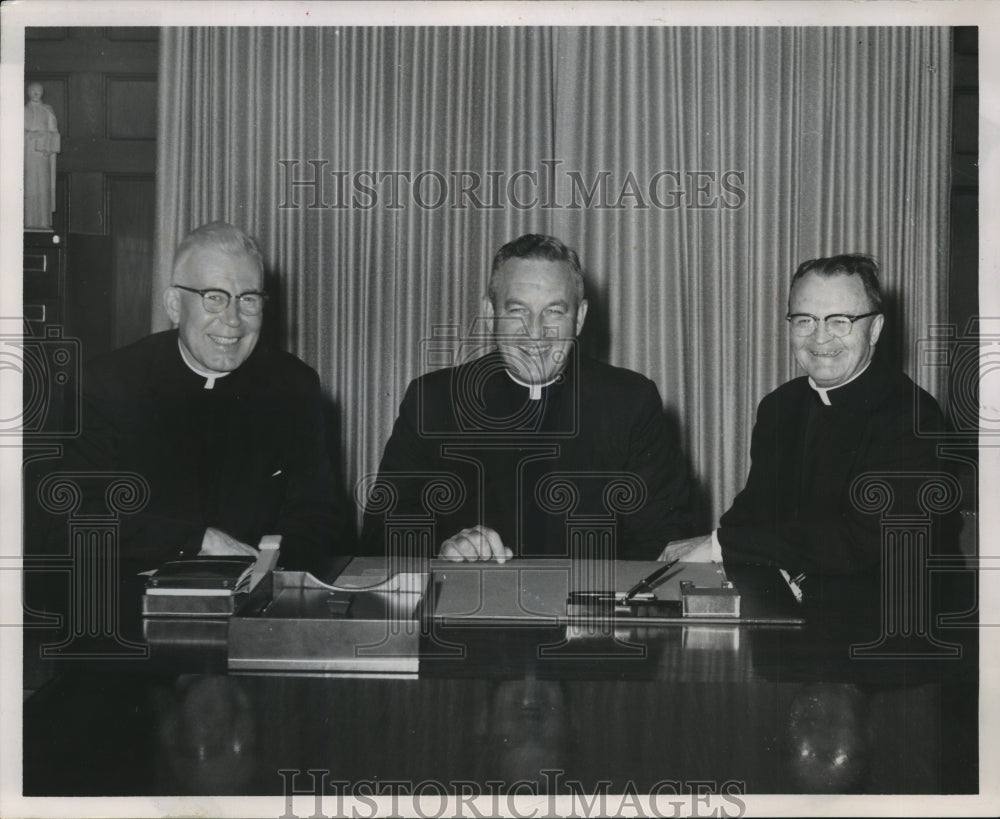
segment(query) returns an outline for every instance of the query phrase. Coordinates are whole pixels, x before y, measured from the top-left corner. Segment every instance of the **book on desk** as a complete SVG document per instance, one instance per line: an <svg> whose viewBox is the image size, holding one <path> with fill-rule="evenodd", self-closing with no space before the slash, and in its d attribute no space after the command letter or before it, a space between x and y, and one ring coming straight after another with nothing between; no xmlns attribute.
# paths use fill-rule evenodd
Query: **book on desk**
<svg viewBox="0 0 1000 819"><path fill-rule="evenodd" d="M256 560L248 556L226 556L222 557L202 557L168 562L148 577L142 603L143 616L188 616L195 617L231 615L249 592L250 579Z"/></svg>
<svg viewBox="0 0 1000 819"><path fill-rule="evenodd" d="M231 615L247 601L249 595L276 566L280 552L281 535L265 535L259 542L257 555L209 555L168 562L150 574L147 580L142 605L143 617L226 617Z"/></svg>

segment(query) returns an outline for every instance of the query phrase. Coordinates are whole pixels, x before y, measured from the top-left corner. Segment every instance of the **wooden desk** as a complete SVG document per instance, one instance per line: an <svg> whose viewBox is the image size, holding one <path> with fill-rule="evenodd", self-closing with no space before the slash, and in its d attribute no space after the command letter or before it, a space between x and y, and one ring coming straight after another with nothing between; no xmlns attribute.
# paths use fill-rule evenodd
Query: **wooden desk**
<svg viewBox="0 0 1000 819"><path fill-rule="evenodd" d="M877 637L877 619L864 616L858 597L843 590L813 610L804 628L751 627L624 629L601 642L572 645L562 627L441 627L425 640L419 675L416 679L356 678L286 674L230 675L212 647L179 648L173 658L77 663L66 661L62 672L24 705L24 795L283 794L289 771L329 770L325 792L370 781L435 782L453 792L467 783L530 782L537 792L593 792L608 782L611 793L690 787L698 781L749 793L842 792L883 793L975 793L978 781L978 669L974 629L953 630L946 636L963 644L962 657L953 659L851 659L848 646ZM773 583L776 575L735 572L739 584ZM309 787L300 776L294 787Z"/></svg>

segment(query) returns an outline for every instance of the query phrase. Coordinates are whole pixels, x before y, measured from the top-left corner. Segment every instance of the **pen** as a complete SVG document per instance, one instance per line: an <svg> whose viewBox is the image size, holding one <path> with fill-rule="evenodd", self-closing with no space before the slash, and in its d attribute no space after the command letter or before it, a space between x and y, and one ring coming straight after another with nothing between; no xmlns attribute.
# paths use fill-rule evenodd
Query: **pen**
<svg viewBox="0 0 1000 819"><path fill-rule="evenodd" d="M781 575L782 575L798 603L802 602L803 593L800 584L805 578L805 574L799 574L792 578L789 573L783 569L779 569Z"/></svg>
<svg viewBox="0 0 1000 819"><path fill-rule="evenodd" d="M643 591L651 591L654 583L658 580L668 571L679 562L679 557L657 568L654 572L643 578L631 588L626 593L623 599L623 603L628 603L634 596Z"/></svg>

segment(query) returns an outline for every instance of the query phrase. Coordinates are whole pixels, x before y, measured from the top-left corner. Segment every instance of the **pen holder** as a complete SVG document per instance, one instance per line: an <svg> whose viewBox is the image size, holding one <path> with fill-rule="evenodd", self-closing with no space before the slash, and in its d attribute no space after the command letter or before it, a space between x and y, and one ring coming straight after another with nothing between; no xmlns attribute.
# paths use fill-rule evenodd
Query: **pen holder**
<svg viewBox="0 0 1000 819"><path fill-rule="evenodd" d="M720 587L698 587L689 581L680 581L682 616L739 618L740 614L740 595L729 580L722 582Z"/></svg>

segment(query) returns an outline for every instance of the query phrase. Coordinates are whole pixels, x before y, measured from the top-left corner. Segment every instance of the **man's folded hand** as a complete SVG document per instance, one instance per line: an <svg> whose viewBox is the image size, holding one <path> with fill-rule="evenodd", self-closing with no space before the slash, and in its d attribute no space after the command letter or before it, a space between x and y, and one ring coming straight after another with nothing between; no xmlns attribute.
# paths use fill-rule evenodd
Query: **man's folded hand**
<svg viewBox="0 0 1000 819"><path fill-rule="evenodd" d="M503 563L512 556L512 551L504 545L498 533L491 528L481 525L477 525L463 530L441 543L440 558L458 562L463 561L484 561L495 560L499 563Z"/></svg>
<svg viewBox="0 0 1000 819"><path fill-rule="evenodd" d="M711 562L713 558L712 553L712 534L687 539L675 541L668 544L658 558L661 562L678 559L684 562Z"/></svg>

